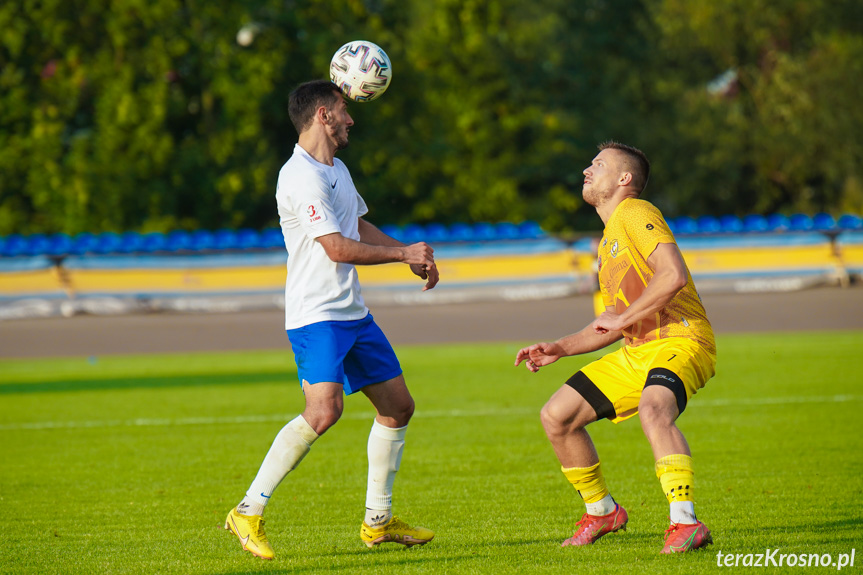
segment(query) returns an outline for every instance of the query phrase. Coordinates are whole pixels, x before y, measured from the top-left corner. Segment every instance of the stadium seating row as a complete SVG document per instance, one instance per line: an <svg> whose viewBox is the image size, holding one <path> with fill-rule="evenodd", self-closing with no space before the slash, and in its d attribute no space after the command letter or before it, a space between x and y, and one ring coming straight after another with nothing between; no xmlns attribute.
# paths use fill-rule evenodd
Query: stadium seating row
<svg viewBox="0 0 863 575"><path fill-rule="evenodd" d="M158 232L142 234L133 231L120 234L109 232L99 234L83 233L73 236L61 233L49 235L35 234L28 236L15 234L0 238L0 256L6 257L43 255L60 257L65 255L154 253L169 252L202 252L236 250L264 250L284 247L281 229L270 228L260 232L251 229L207 231L201 230L190 232L179 230L164 234ZM461 224L446 226L440 224L396 226L383 226L383 230L391 236L407 243L419 241L439 242L453 242L536 239L547 236L536 222L527 221L520 224L507 223L493 224L482 223L473 225Z"/></svg>
<svg viewBox="0 0 863 575"><path fill-rule="evenodd" d="M722 216L718 218L713 216L702 216L698 218L683 216L667 221L675 234L712 234L735 233L756 233L790 231L817 231L824 232L854 230L863 229L863 219L857 215L846 214L836 219L831 215L826 213L819 213L814 216L800 213L789 216L778 214L772 214L765 216L757 214L748 215L742 218L732 215Z"/></svg>
<svg viewBox="0 0 863 575"><path fill-rule="evenodd" d="M35 234L28 236L14 234L0 238L0 256L7 257L44 255L60 257L65 255L154 253L170 252L201 252L235 250L264 250L284 247L280 228L270 228L260 232L249 229L187 232L180 230L164 234L128 232L121 234L107 232L99 234L83 233L73 236L61 233L49 235ZM785 231L818 231L825 232L863 229L863 220L857 215L845 214L837 220L824 212L811 217L805 214L786 216L778 214L718 217L706 216L695 218L685 216L667 220L673 232L680 235L702 234L757 233ZM453 224L449 226L434 223L426 225L382 226L384 232L406 243L425 241L432 243L541 239L548 236L535 221L527 221L520 224L504 223Z"/></svg>

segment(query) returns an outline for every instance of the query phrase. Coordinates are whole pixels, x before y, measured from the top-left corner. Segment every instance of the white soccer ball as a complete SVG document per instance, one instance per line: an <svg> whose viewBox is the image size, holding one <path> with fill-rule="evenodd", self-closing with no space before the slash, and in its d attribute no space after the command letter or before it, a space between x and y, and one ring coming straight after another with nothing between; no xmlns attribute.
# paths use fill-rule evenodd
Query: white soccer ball
<svg viewBox="0 0 863 575"><path fill-rule="evenodd" d="M376 99L382 95L389 86L392 76L392 69L389 57L380 47L371 42L359 40L347 43L337 50L331 61L330 68L330 78L340 89L347 98L357 102L368 102Z"/></svg>

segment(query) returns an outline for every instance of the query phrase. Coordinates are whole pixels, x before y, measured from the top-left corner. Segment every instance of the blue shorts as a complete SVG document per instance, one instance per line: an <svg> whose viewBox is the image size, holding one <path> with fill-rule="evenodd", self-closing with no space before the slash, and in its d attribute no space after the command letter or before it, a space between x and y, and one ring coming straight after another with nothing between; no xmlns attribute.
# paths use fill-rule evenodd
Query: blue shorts
<svg viewBox="0 0 863 575"><path fill-rule="evenodd" d="M366 386L395 378L403 372L397 358L386 337L374 321L369 313L364 319L353 321L322 321L287 331L295 357L300 385L304 380L311 384L326 382L343 383L345 393L349 395Z"/></svg>

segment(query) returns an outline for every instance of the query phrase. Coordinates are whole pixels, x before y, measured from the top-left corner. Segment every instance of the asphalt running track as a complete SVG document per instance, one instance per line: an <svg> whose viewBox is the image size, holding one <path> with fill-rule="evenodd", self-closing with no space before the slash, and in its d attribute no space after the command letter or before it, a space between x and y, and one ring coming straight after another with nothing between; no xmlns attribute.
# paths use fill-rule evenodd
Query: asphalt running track
<svg viewBox="0 0 863 575"><path fill-rule="evenodd" d="M72 357L120 354L277 349L289 349L289 343L283 328L283 311L273 310L239 313L183 314L168 313L116 316L84 316L0 321L0 358ZM567 298L540 301L502 302L376 307L371 312L394 345L494 341L530 342L553 339L581 329L593 316L591 296L576 296ZM863 330L863 285L846 288L820 288L787 293L705 294L703 299L716 333L833 330Z"/></svg>

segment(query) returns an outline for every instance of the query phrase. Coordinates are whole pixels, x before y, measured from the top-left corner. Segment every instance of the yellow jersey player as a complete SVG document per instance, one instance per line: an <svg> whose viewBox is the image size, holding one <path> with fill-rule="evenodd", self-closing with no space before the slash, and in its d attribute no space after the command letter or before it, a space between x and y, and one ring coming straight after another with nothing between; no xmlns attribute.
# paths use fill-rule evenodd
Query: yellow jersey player
<svg viewBox="0 0 863 575"><path fill-rule="evenodd" d="M563 546L591 544L607 533L625 529L629 514L611 496L601 469L599 458L585 426L604 417L616 423L638 414L655 459L655 470L670 506L671 525L667 528L662 553L686 552L713 543L709 530L695 516L693 470L690 448L675 422L691 398L715 373L716 351L712 329L687 267L670 230L658 208L639 198L648 180L650 165L643 151L612 141L599 146L600 152L584 172L583 198L595 208L606 227L598 249L599 281L605 311L582 330L553 342L538 343L518 351L515 366L523 362L532 373L562 357L595 351L623 338L625 345L584 367L554 393L541 411L542 424L566 475L586 504L586 511Z"/></svg>

